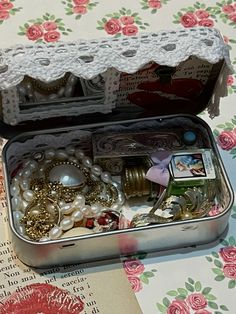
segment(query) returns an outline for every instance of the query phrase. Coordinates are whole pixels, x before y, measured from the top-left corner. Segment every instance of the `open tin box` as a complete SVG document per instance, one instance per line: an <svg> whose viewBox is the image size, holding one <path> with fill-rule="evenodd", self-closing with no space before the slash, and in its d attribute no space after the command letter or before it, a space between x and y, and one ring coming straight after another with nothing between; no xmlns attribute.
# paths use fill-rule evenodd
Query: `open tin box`
<svg viewBox="0 0 236 314"><path fill-rule="evenodd" d="M219 33L213 29L200 28L147 34L136 37L39 46L32 58L32 47L16 47L2 52L3 63L0 81L2 100L2 128L10 138L3 150L3 161L8 208L10 234L15 252L25 264L35 267L45 267L62 264L84 262L143 252L158 251L207 243L216 240L226 229L233 200L233 193L213 137L210 127L196 115L207 107L211 116L217 115L220 97L225 96L227 76L231 71L227 47Z"/></svg>

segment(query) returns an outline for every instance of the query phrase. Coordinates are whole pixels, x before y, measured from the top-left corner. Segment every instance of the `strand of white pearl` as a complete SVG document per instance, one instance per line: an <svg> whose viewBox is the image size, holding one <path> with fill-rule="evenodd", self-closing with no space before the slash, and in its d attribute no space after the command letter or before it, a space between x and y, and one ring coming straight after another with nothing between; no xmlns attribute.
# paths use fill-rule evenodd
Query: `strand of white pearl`
<svg viewBox="0 0 236 314"><path fill-rule="evenodd" d="M23 167L13 179L10 188L10 192L12 196L11 202L12 206L14 223L17 231L22 235L25 235L24 227L19 223L24 214L25 209L34 198L34 192L28 188L30 188L30 182L35 172L38 170L39 176L44 176L45 169L50 162L54 159L65 161L67 160L76 163L81 162L83 166L90 170L92 180L97 181L101 179L104 183L111 184L117 189L118 193L117 200L108 208L111 210L119 211L124 203L125 200L124 195L121 191L120 186L117 182L113 181L109 172L103 171L99 165L93 164L91 159L85 155L83 151L72 146L69 146L64 149L57 149L50 148L41 153L36 154L35 157L44 157L43 163L32 159L25 162ZM91 204L90 208L95 216L107 208L102 208L97 204ZM70 204L60 203L61 208L70 206ZM71 226L72 222L67 221L63 223ZM50 203L48 210L51 210L53 205ZM84 207L88 210L88 207Z"/></svg>
<svg viewBox="0 0 236 314"><path fill-rule="evenodd" d="M27 82L23 84L19 85L18 90L20 101L24 104L28 103L28 102L43 101L52 100L56 100L60 98L68 98L73 97L75 86L78 82L78 78L72 74L71 74L68 79L65 85L65 86L60 87L60 88L57 93L51 93L50 95L46 96L42 94L39 92L35 91L31 82ZM26 100L28 97L29 101Z"/></svg>
<svg viewBox="0 0 236 314"><path fill-rule="evenodd" d="M75 198L73 202L68 204L63 203L59 203L60 210L60 214L64 216L62 220L60 221L59 225L54 226L49 232L49 235L41 238L40 241L56 240L56 239L60 238L63 233L73 228L75 223L82 221L84 218L89 217L94 217L99 216L101 212L101 208L100 207L95 205L96 206L90 205L92 206L85 205L85 198L82 194L78 194Z"/></svg>
<svg viewBox="0 0 236 314"><path fill-rule="evenodd" d="M54 149L50 149L46 150L44 154L46 161L46 167L48 162L50 163L54 158L63 161L67 160L76 164L81 163L90 173L90 178L94 181L101 181L107 184L113 185L116 189L118 193L117 199L109 208L112 210L119 211L124 203L125 199L123 192L121 190L121 186L117 182L113 181L111 176L109 172L103 170L99 165L93 164L91 158L87 157L81 149L77 149L72 146L68 146L65 150L59 150L55 151ZM38 170L43 174L45 170L45 167L43 167Z"/></svg>
<svg viewBox="0 0 236 314"><path fill-rule="evenodd" d="M13 219L16 230L20 235L25 236L25 228L20 222L21 218L24 216L25 210L28 205L34 198L34 192L30 188L30 181L35 172L38 170L38 162L34 160L29 160L25 162L23 167L12 180L10 187L10 192L12 197L11 200L11 206L13 213Z"/></svg>

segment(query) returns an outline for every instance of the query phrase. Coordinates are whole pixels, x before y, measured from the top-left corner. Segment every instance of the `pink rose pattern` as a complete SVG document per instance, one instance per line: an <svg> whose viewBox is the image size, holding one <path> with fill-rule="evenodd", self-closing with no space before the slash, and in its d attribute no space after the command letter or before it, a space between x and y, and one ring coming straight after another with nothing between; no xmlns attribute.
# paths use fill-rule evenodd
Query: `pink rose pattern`
<svg viewBox="0 0 236 314"><path fill-rule="evenodd" d="M227 83L228 89L228 93L231 94L236 93L236 74L232 75L229 75L228 78ZM236 64L236 59L235 62Z"/></svg>
<svg viewBox="0 0 236 314"><path fill-rule="evenodd" d="M28 40L33 41L37 43L43 42L47 43L56 42L60 40L63 34L64 35L68 35L72 30L68 28L66 28L64 23L61 18L57 18L53 15L48 14L50 13L45 13L42 18L32 19L27 22L22 26L19 27L19 30L18 35L23 36L27 36Z"/></svg>
<svg viewBox="0 0 236 314"><path fill-rule="evenodd" d="M200 309L202 310L198 310L194 313L197 314L212 314L212 312L205 309Z"/></svg>
<svg viewBox="0 0 236 314"><path fill-rule="evenodd" d="M215 15L219 16L223 23L227 24L235 28L236 28L236 1L232 0L224 0L222 1L217 1L216 3L216 7L213 7L212 10L213 10Z"/></svg>
<svg viewBox="0 0 236 314"><path fill-rule="evenodd" d="M10 17L10 16L14 15L22 9L22 7L15 7L13 3L15 1L13 0L1 0L0 3L0 26L6 19L7 21Z"/></svg>
<svg viewBox="0 0 236 314"><path fill-rule="evenodd" d="M233 159L236 158L236 115L232 117L231 121L230 121L220 124L219 123L213 131L214 135L217 143L221 149L227 151L231 154ZM228 78L228 86L232 87L234 83L234 78L231 74Z"/></svg>
<svg viewBox="0 0 236 314"><path fill-rule="evenodd" d="M180 24L185 28L192 27L200 26L207 27L216 27L216 23L218 20L218 15L224 23L228 23L231 26L236 27L236 1L230 0L225 0L220 2L218 1L215 6L210 7L203 3L197 2L191 6L182 9L174 15L174 19L173 23ZM228 44L231 50L230 44L235 44L236 42L235 38L228 38L227 36L223 36Z"/></svg>
<svg viewBox="0 0 236 314"><path fill-rule="evenodd" d="M197 2L192 6L182 9L174 15L174 19L173 23L177 24L181 24L183 27L188 28L199 26L206 27L214 27L215 25L214 19L215 17L212 12L212 8L211 7L207 7L204 3Z"/></svg>
<svg viewBox="0 0 236 314"><path fill-rule="evenodd" d="M212 287L203 287L200 281L196 281L191 278L187 278L189 279L185 282L185 286L177 289L168 291L166 296L163 298L162 302L157 302L157 308L161 314L167 313L165 314L208 314L219 313L223 314L219 310L224 311L228 311L228 308L224 305L219 305L216 303L217 297L211 293ZM218 310L216 313L215 310Z"/></svg>
<svg viewBox="0 0 236 314"><path fill-rule="evenodd" d="M217 139L217 142L220 147L225 150L230 150L236 146L236 129L234 128L231 130L225 130L220 133Z"/></svg>
<svg viewBox="0 0 236 314"><path fill-rule="evenodd" d="M144 266L141 261L140 261L137 259L131 259L123 262L123 266L127 275L138 275L144 272Z"/></svg>
<svg viewBox="0 0 236 314"><path fill-rule="evenodd" d="M111 14L106 14L104 18L96 23L98 23L97 29L100 30L105 30L106 33L115 37L118 37L122 35L127 36L135 36L139 31L140 30L144 30L150 25L147 23L143 23L141 18L138 13L134 12L133 13L130 9L122 8L117 12L115 12Z"/></svg>
<svg viewBox="0 0 236 314"><path fill-rule="evenodd" d="M186 28L197 27L197 26L202 27L217 27L216 23L217 21L217 16L220 14L221 10L220 8L216 6L211 6L213 7L208 6L204 3L198 1L192 6L187 7L183 8L173 16L174 18L173 23L177 24L181 24L182 26ZM223 36L230 49L232 49L231 44L236 44L236 39L234 38L228 38L227 36ZM234 9L234 5L232 5L233 7ZM222 16L222 12L220 16Z"/></svg>
<svg viewBox="0 0 236 314"><path fill-rule="evenodd" d="M186 300L189 305L191 309L196 310L207 308L206 307L208 303L207 300L203 294L201 293L193 293L189 295Z"/></svg>
<svg viewBox="0 0 236 314"><path fill-rule="evenodd" d="M167 312L165 313L170 314L181 313L186 314L190 314L190 310L188 305L185 301L181 300L173 300L169 306L168 305Z"/></svg>
<svg viewBox="0 0 236 314"><path fill-rule="evenodd" d="M140 291L142 288L142 284L140 279L136 276L128 275L127 277L131 285L132 290L136 293Z"/></svg>
<svg viewBox="0 0 236 314"><path fill-rule="evenodd" d="M162 303L158 303L157 306L161 313L172 313L170 314L183 313L207 314L213 313L211 309L221 309L223 312L229 310L223 305L219 305L211 300L217 299L210 292L211 288L207 287L201 290L201 283L189 278L185 284L185 288L170 291L166 294L176 298L172 301L165 297ZM199 26L214 27L218 14L223 22L235 27L236 23L236 2L231 0L218 2L216 7L206 7L204 3L196 2L193 7L183 8L175 17L174 23L180 24L184 27L192 27ZM46 13L43 17L35 20L30 20L20 27L19 35L27 36L29 40L37 42L54 42L60 40L61 34L66 35L72 30L66 29L62 19L57 19L52 15ZM129 10L123 8L118 12L108 14L99 22L97 28L117 37L122 34L126 36L136 35L139 30L144 30L149 24L143 23L138 13L133 13ZM212 252L212 255L206 257L209 262L213 262L215 267L211 270L216 274L215 280L220 281L227 278L228 282L228 287L232 289L236 286L236 242L234 237L230 237L229 241L224 240L225 247L221 248L219 252ZM142 284L148 284L151 277L154 277L155 269L149 271L145 271L145 267L140 260L132 258L123 262L124 268L127 274L128 279L134 292L139 292L142 288ZM217 127L224 131L213 130L218 144L223 149L229 151L236 159L236 115L231 121ZM78 19L96 6L99 2L92 2L88 0L67 0L62 2L66 7L66 15L74 15ZM0 3L0 25L11 16L23 9L14 7L13 0L2 0ZM142 9L149 10L153 14L159 11L169 0L141 0ZM229 93L236 93L236 78L233 74L228 77L228 87ZM216 205L209 214L211 216L219 214L221 210ZM227 44L236 42L235 40L224 36L225 41ZM235 208L232 217L236 219L236 206Z"/></svg>
<svg viewBox="0 0 236 314"><path fill-rule="evenodd" d="M95 7L97 6L98 2L96 2L88 0L63 0L62 3L65 7L66 15L75 15L75 19L80 19L83 15L87 14L89 10L91 10Z"/></svg>
<svg viewBox="0 0 236 314"><path fill-rule="evenodd" d="M145 270L145 266L144 265L139 259L144 257L142 256L136 256L130 258L123 261L123 267L127 276L128 279L131 285L132 290L136 293L142 290L143 286L143 284L148 284L150 278L154 277L155 273L158 270L154 269L153 269L149 271Z"/></svg>
<svg viewBox="0 0 236 314"><path fill-rule="evenodd" d="M140 3L143 10L150 10L151 13L154 14L158 12L161 7L162 9L162 6L166 4L171 0L141 0Z"/></svg>
<svg viewBox="0 0 236 314"><path fill-rule="evenodd" d="M225 246L221 248L220 248L219 252L212 252L210 256L206 256L206 259L210 262L214 264L214 268L212 268L213 273L216 275L215 280L217 281L221 281L227 279L228 281L228 289L232 289L236 287L236 242L235 238L232 236L227 240L222 240L221 243Z"/></svg>

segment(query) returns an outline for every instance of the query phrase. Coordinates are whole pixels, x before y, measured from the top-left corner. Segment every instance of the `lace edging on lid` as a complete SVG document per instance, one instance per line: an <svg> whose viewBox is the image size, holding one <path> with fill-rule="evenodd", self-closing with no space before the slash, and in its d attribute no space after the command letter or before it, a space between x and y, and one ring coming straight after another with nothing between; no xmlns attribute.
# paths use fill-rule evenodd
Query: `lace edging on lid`
<svg viewBox="0 0 236 314"><path fill-rule="evenodd" d="M226 80L228 74L232 73L229 55L229 50L218 30L210 28L191 28L189 29L184 29L164 31L153 33L142 34L136 37L107 38L87 41L83 40L72 42L60 42L52 44L22 45L15 46L11 48L0 50L0 90L5 90L15 86L21 82L25 75L46 82L55 80L70 72L76 76L86 79L91 79L101 73L105 72L109 69L114 68L121 72L134 73L146 64L152 61L162 65L175 66L189 58L191 55L214 64L221 60L225 60L225 65L224 70L219 79L215 94L212 98L212 103L209 104L208 110L211 117L218 115L219 107L219 98L227 95Z"/></svg>
<svg viewBox="0 0 236 314"><path fill-rule="evenodd" d="M90 79L110 68L115 68L120 72L134 73L144 65L151 61L155 62L162 65L175 66L192 55L211 63L215 63L225 58L226 64L230 67L229 53L227 47L224 43L222 37L216 29L204 28L193 28L191 29L183 29L176 31L162 31L155 33L144 34L134 37L110 38L86 41L82 40L71 42L60 42L52 44L20 45L11 48L0 50L0 89L6 89L14 86L20 83L26 75L46 82L58 79L68 72L85 79Z"/></svg>

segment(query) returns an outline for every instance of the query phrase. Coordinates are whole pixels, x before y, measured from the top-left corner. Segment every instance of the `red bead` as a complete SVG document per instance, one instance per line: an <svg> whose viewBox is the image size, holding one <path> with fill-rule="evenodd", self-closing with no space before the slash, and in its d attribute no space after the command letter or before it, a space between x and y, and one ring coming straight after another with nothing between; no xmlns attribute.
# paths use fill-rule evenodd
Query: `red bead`
<svg viewBox="0 0 236 314"><path fill-rule="evenodd" d="M85 227L90 229L94 228L94 218L87 218L86 222Z"/></svg>
<svg viewBox="0 0 236 314"><path fill-rule="evenodd" d="M113 230L118 229L119 219L119 215L111 211L104 211L101 215L97 220L97 221L100 226L110 226L110 230Z"/></svg>

